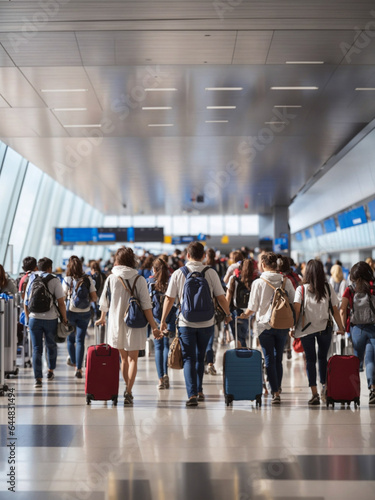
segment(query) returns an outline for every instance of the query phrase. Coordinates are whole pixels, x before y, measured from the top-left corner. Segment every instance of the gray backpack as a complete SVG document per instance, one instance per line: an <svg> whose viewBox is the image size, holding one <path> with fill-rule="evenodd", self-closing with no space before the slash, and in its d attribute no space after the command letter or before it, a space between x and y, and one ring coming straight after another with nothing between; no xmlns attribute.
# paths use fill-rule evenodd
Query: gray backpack
<svg viewBox="0 0 375 500"><path fill-rule="evenodd" d="M351 310L350 321L351 325L355 325L370 324L375 325L375 295L369 295L365 293L359 292L357 294L351 286L350 288L353 295L353 301Z"/></svg>

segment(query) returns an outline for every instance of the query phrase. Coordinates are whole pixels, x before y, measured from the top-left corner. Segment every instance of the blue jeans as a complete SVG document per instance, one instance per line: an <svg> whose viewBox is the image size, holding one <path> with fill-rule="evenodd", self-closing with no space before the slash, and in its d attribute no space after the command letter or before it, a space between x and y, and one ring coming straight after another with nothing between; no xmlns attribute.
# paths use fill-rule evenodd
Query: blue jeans
<svg viewBox="0 0 375 500"><path fill-rule="evenodd" d="M213 346L214 338L215 334L213 333L210 338L206 349L206 353L205 355L207 364L213 364L214 362L214 353Z"/></svg>
<svg viewBox="0 0 375 500"><path fill-rule="evenodd" d="M283 372L282 360L283 356L284 348L289 330L287 329L276 329L272 328L264 331L259 335L259 341L263 351L265 362L268 379L273 393L278 392L282 382Z"/></svg>
<svg viewBox="0 0 375 500"><path fill-rule="evenodd" d="M169 349L169 337L164 337L160 339L154 339L155 353L155 361L158 375L159 379L168 374L168 365L167 365Z"/></svg>
<svg viewBox="0 0 375 500"><path fill-rule="evenodd" d="M46 344L48 368L53 371L56 367L57 351L57 345L55 341L55 336L57 328L58 320L48 320L32 318L29 318L29 327L33 349L32 359L33 357L33 370L35 379L43 377L42 370L43 340L43 335L44 335Z"/></svg>
<svg viewBox="0 0 375 500"><path fill-rule="evenodd" d="M67 346L70 359L73 364L76 365L77 370L80 370L82 367L84 357L85 349L85 345L84 345L87 328L91 318L91 311L79 313L68 311L67 316L69 323L76 326L76 331L70 334L67 339Z"/></svg>
<svg viewBox="0 0 375 500"><path fill-rule="evenodd" d="M332 334L321 334L319 331L305 336L300 338L305 352L307 377L308 377L309 387L315 387L317 384L317 377L316 364L317 358L315 340L316 339L318 346L318 361L320 384L326 384L327 365L328 363L327 356L331 344Z"/></svg>
<svg viewBox="0 0 375 500"><path fill-rule="evenodd" d="M207 346L211 337L214 333L214 325L205 328L179 327L180 340L183 359L183 365L185 381L188 397L197 396L199 392L203 391L202 387L204 371L204 360Z"/></svg>
<svg viewBox="0 0 375 500"><path fill-rule="evenodd" d="M361 361L365 358L366 375L369 387L375 383L375 376L374 372L375 362L374 356L375 342L375 325L354 325L351 330L353 346L355 353ZM370 344L367 348L367 344Z"/></svg>

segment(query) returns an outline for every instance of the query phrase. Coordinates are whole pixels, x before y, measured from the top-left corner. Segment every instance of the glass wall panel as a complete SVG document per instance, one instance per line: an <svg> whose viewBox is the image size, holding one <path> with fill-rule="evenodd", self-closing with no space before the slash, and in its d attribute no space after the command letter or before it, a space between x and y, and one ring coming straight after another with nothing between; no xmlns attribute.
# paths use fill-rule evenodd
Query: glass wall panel
<svg viewBox="0 0 375 500"><path fill-rule="evenodd" d="M224 219L224 234L229 235L238 235L239 233L239 217L235 215L231 216L225 216Z"/></svg>
<svg viewBox="0 0 375 500"><path fill-rule="evenodd" d="M197 235L201 233L205 235L209 234L208 233L208 216L190 216L190 226L191 234L193 235Z"/></svg>
<svg viewBox="0 0 375 500"><path fill-rule="evenodd" d="M224 220L223 216L209 216L209 229L208 233L211 235L219 235L219 236L224 234Z"/></svg>
<svg viewBox="0 0 375 500"><path fill-rule="evenodd" d="M175 235L189 235L190 233L189 221L189 217L187 216L174 216L172 219L172 234Z"/></svg>

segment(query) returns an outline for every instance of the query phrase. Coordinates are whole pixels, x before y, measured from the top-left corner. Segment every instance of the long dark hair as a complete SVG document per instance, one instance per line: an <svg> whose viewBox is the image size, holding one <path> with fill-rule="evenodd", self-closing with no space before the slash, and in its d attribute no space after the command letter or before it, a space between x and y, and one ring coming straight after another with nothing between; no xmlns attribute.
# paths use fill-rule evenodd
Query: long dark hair
<svg viewBox="0 0 375 500"><path fill-rule="evenodd" d="M83 277L84 275L83 268L81 259L77 256L74 255L70 257L70 258L67 265L67 269L66 276L69 277L69 276L77 280Z"/></svg>
<svg viewBox="0 0 375 500"><path fill-rule="evenodd" d="M308 290L313 294L315 298L318 303L324 298L326 297L326 285L325 287L326 280L324 268L322 262L316 259L312 259L308 261L306 266L303 283L309 285Z"/></svg>
<svg viewBox="0 0 375 500"><path fill-rule="evenodd" d="M168 285L169 275L169 271L168 266L164 260L159 257L153 261L153 265L154 273L153 277L155 281L155 289L161 293L165 293L167 289Z"/></svg>
<svg viewBox="0 0 375 500"><path fill-rule="evenodd" d="M254 261L253 259L244 259L241 263L239 269L241 273L241 280L245 285L248 289L251 289L252 282L254 281L254 270L255 266Z"/></svg>
<svg viewBox="0 0 375 500"><path fill-rule="evenodd" d="M144 261L141 267L142 270L147 269L147 270L151 270L153 265L154 257L155 256L149 255Z"/></svg>
<svg viewBox="0 0 375 500"><path fill-rule="evenodd" d="M364 261L361 261L352 266L350 273L350 279L355 285L356 292L366 293L366 294L370 295L371 291L371 287L370 282L374 282L374 275L372 269L370 265Z"/></svg>
<svg viewBox="0 0 375 500"><path fill-rule="evenodd" d="M6 274L4 269L2 265L0 265L0 289L5 287L8 283L7 275Z"/></svg>
<svg viewBox="0 0 375 500"><path fill-rule="evenodd" d="M215 259L216 255L214 250L212 248L208 248L206 252L206 263L208 266L215 267Z"/></svg>

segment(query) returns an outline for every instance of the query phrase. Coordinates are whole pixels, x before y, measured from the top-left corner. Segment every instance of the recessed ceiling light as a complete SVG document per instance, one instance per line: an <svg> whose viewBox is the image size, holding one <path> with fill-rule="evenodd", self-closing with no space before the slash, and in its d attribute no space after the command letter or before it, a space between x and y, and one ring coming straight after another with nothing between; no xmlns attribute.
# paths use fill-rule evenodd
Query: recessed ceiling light
<svg viewBox="0 0 375 500"><path fill-rule="evenodd" d="M240 91L244 89L241 87L209 87L204 89L207 91Z"/></svg>
<svg viewBox="0 0 375 500"><path fill-rule="evenodd" d="M158 91L177 91L177 88L145 88L144 90L145 92Z"/></svg>
<svg viewBox="0 0 375 500"><path fill-rule="evenodd" d="M52 108L53 111L87 111L87 108Z"/></svg>
<svg viewBox="0 0 375 500"><path fill-rule="evenodd" d="M292 86L288 87L271 87L271 90L318 90L319 87L313 86L305 86L301 87L297 86L293 87Z"/></svg>
<svg viewBox="0 0 375 500"><path fill-rule="evenodd" d="M142 110L170 110L173 108L171 107L142 107Z"/></svg>
<svg viewBox="0 0 375 500"><path fill-rule="evenodd" d="M206 106L206 109L236 109L236 106Z"/></svg>
<svg viewBox="0 0 375 500"><path fill-rule="evenodd" d="M87 89L41 89L41 92L47 93L60 92L86 92L89 90Z"/></svg>
<svg viewBox="0 0 375 500"><path fill-rule="evenodd" d="M173 124L148 124L149 127L172 127L175 125Z"/></svg>
<svg viewBox="0 0 375 500"><path fill-rule="evenodd" d="M355 88L356 91L375 91L375 88Z"/></svg>
<svg viewBox="0 0 375 500"><path fill-rule="evenodd" d="M286 61L285 64L324 64L324 61Z"/></svg>
<svg viewBox="0 0 375 500"><path fill-rule="evenodd" d="M275 105L272 107L277 108L302 108L302 106L300 105Z"/></svg>
<svg viewBox="0 0 375 500"><path fill-rule="evenodd" d="M63 125L65 129L66 128L83 128L88 127L86 128L95 127L99 127L103 126L100 124L81 124L75 125L75 124L73 125Z"/></svg>
<svg viewBox="0 0 375 500"><path fill-rule="evenodd" d="M205 123L228 123L228 120L206 120Z"/></svg>

